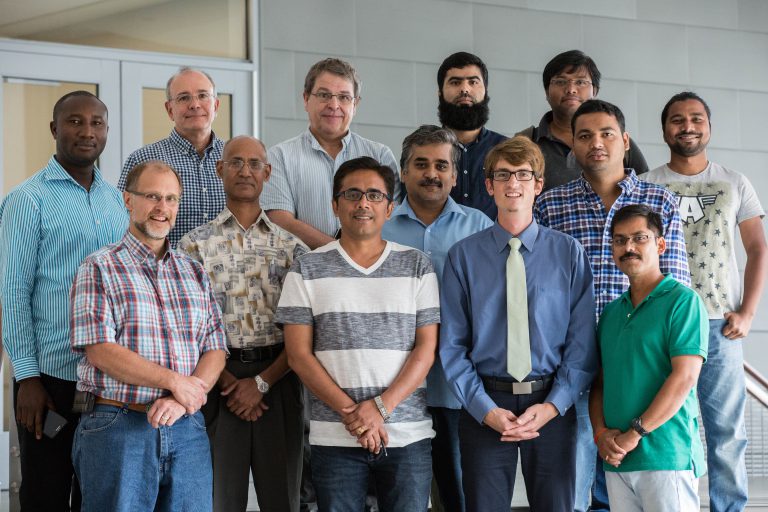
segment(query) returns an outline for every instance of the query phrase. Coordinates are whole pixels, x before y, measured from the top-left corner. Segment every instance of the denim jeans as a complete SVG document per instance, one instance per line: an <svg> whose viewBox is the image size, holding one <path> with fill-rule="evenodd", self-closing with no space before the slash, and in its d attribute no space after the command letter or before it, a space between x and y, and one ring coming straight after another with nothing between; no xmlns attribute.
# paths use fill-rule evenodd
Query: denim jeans
<svg viewBox="0 0 768 512"><path fill-rule="evenodd" d="M691 469L683 471L644 471L622 472L606 472L607 487L614 512L642 512L646 511L661 512L699 512L698 480Z"/></svg>
<svg viewBox="0 0 768 512"><path fill-rule="evenodd" d="M698 385L698 395L707 445L707 458L709 481L710 508L711 512L740 511L745 508L748 496L745 454L747 443L744 416L746 397L742 344L742 340L728 340L722 333L722 329L726 322L722 320L710 320L710 330L708 356L699 376Z"/></svg>
<svg viewBox="0 0 768 512"><path fill-rule="evenodd" d="M83 413L75 435L72 456L76 474L80 480L83 498L82 512L146 512L197 511L204 512L212 510L212 476L210 452L202 415L199 411L193 415L181 417L173 426L153 429L147 421L146 414L114 406L98 404L91 413Z"/></svg>
<svg viewBox="0 0 768 512"><path fill-rule="evenodd" d="M432 471L438 487L440 502L445 512L464 512L465 508L462 484L458 427L460 414L460 409L453 409L441 407L429 407L433 422L433 428L437 434L432 441Z"/></svg>
<svg viewBox="0 0 768 512"><path fill-rule="evenodd" d="M575 403L578 428L576 446L575 512L582 512L591 511L595 512L608 510L608 496L605 481L605 477L593 438L593 433L589 416L589 391L585 391Z"/></svg>
<svg viewBox="0 0 768 512"><path fill-rule="evenodd" d="M327 512L361 512L364 508L370 476L374 479L378 501L379 511L384 512L427 512L432 473L431 468L431 439L425 439L400 448L388 448L375 455L362 448L313 445L311 449L312 457L311 464L319 511Z"/></svg>

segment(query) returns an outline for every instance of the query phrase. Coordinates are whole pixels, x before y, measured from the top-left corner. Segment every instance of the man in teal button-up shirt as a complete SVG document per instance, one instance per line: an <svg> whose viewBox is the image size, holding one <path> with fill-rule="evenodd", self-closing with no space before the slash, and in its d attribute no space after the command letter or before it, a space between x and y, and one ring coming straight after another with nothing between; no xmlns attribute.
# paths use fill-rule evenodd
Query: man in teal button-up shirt
<svg viewBox="0 0 768 512"><path fill-rule="evenodd" d="M416 248L428 254L440 280L448 250L454 243L493 224L491 220L480 210L457 204L449 195L456 182L458 153L456 136L449 130L431 125L424 125L404 139L401 160L401 180L407 191L407 197L395 210L383 229L382 238ZM427 377L427 401L436 435L432 442L433 472L440 496L432 496L433 507L439 500L445 511L464 511L458 438L458 420L461 404L449 389L440 362L435 362Z"/></svg>
<svg viewBox="0 0 768 512"><path fill-rule="evenodd" d="M0 206L0 301L2 305L3 341L14 369L14 400L21 452L22 482L20 496L22 510L69 510L70 494L74 510L79 510L79 489L72 485L73 470L70 458L72 439L78 416L71 413L77 377L76 370L79 357L71 352L69 340L69 292L77 268L85 257L102 246L119 240L127 227L127 216L119 192L104 180L94 163L105 147L107 136L107 108L97 97L85 91L75 91L64 96L56 103L50 128L56 143L56 152L47 166L9 193ZM70 421L52 440L42 436L43 424L48 410L53 409Z"/></svg>

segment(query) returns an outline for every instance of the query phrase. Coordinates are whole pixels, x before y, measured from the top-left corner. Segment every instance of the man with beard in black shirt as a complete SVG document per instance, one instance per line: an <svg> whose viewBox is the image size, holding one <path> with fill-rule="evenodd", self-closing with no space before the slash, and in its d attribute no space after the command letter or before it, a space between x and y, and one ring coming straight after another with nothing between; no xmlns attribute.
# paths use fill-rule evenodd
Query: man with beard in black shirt
<svg viewBox="0 0 768 512"><path fill-rule="evenodd" d="M439 105L438 114L441 125L453 131L459 142L461 159L458 169L456 185L451 192L451 196L457 203L481 210L493 220L497 215L497 210L494 200L486 191L483 164L486 154L497 144L508 138L503 135L484 128L489 118L488 73L487 67L479 57L466 52L457 52L446 58L440 66L437 76Z"/></svg>

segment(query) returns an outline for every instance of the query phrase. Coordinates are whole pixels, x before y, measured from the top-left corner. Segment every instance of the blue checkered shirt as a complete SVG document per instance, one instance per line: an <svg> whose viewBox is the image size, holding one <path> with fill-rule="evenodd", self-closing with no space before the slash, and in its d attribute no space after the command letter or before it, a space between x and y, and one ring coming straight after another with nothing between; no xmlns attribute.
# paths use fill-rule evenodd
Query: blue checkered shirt
<svg viewBox="0 0 768 512"><path fill-rule="evenodd" d="M143 147L133 152L125 161L118 184L119 190L124 190L127 174L137 164L151 160L159 160L167 163L179 173L183 186L183 195L179 208L175 226L167 236L174 249L179 240L189 231L214 219L224 208L226 199L222 182L216 172L216 162L222 158L224 142L212 133L212 141L200 156L191 142L184 138L173 129L169 137Z"/></svg>
<svg viewBox="0 0 768 512"><path fill-rule="evenodd" d="M665 253L660 257L660 269L688 287L691 283L682 224L674 195L663 187L639 180L633 170L626 169L627 176L618 184L622 191L607 213L599 196L582 176L566 184L547 191L540 196L534 206L534 215L539 223L573 236L584 246L592 265L596 303L596 311L598 318L606 305L620 296L629 286L628 279L613 262L610 241L610 226L616 212L624 206L632 204L645 204L661 215L664 227L664 236L667 246Z"/></svg>

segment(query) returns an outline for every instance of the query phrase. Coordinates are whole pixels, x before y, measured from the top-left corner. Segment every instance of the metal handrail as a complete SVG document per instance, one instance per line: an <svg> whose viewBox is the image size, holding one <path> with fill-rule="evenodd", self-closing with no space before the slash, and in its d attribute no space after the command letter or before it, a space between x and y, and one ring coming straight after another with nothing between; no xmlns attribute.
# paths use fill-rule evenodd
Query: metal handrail
<svg viewBox="0 0 768 512"><path fill-rule="evenodd" d="M746 380L746 384L747 392L759 401L764 407L768 408L768 379L760 373L760 372L745 361L743 364L745 372L748 377Z"/></svg>

